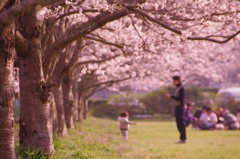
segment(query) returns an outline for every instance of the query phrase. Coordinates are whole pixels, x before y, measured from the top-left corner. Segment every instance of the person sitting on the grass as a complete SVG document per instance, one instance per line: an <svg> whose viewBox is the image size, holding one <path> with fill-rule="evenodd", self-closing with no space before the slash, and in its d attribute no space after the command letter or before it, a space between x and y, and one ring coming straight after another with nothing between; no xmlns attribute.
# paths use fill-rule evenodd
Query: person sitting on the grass
<svg viewBox="0 0 240 159"><path fill-rule="evenodd" d="M136 125L136 123L134 122L130 122L129 119L129 113L127 112L123 112L123 114L122 112L118 118L118 120L120 123L119 127L122 135L123 139L128 140L128 129L130 129L130 125Z"/></svg>
<svg viewBox="0 0 240 159"><path fill-rule="evenodd" d="M213 113L211 108L209 107L206 108L206 113L203 113L200 118L199 121L199 128L203 130L211 130L215 129L215 125L217 122L217 117L215 113Z"/></svg>
<svg viewBox="0 0 240 159"><path fill-rule="evenodd" d="M203 107L195 111L197 112L194 113L194 117L195 117L199 120L202 114L206 112L206 110L207 106L203 106Z"/></svg>
<svg viewBox="0 0 240 159"><path fill-rule="evenodd" d="M218 123L223 123L224 117L223 119L222 111L223 113L223 108L222 107L218 107L216 110L216 114L218 119L217 123L220 124Z"/></svg>
<svg viewBox="0 0 240 159"><path fill-rule="evenodd" d="M216 110L216 115L218 120L216 126L216 130L224 130L225 128L224 124L223 126L224 119L222 114L223 110L223 108L222 107L218 107Z"/></svg>
<svg viewBox="0 0 240 159"><path fill-rule="evenodd" d="M223 123L227 128L227 129L231 130L235 130L239 129L239 123L236 116L231 113L230 113L228 109L225 109L222 114L222 115L224 119Z"/></svg>
<svg viewBox="0 0 240 159"><path fill-rule="evenodd" d="M193 108L193 105L190 101L189 103L188 101L187 106L185 110L185 117L186 127L192 123L193 126L195 126L195 123L198 119L195 117L191 116L191 114L190 113Z"/></svg>

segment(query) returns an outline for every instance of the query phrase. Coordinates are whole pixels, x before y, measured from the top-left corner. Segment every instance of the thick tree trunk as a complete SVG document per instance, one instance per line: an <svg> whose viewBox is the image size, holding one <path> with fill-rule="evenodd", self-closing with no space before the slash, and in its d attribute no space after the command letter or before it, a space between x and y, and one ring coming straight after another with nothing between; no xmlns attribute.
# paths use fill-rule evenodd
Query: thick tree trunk
<svg viewBox="0 0 240 159"><path fill-rule="evenodd" d="M30 47L29 55L24 58L19 58L20 82L20 88L21 92L20 96L21 100L20 109L20 131L19 135L20 143L20 148L27 147L33 149L39 149L43 152L47 152L47 153L51 154L54 148L53 149L52 129L50 109L50 102L48 98L50 94L51 90L51 85L45 85L43 78L41 71L42 71L40 59L42 57L38 54L41 52L36 45L40 44L39 41L31 40L33 41L29 41Z"/></svg>
<svg viewBox="0 0 240 159"><path fill-rule="evenodd" d="M74 114L73 96L72 89L72 85L70 81L69 77L64 77L62 85L63 92L63 96L64 108L66 124L68 128L74 128L74 120L73 122Z"/></svg>
<svg viewBox="0 0 240 159"><path fill-rule="evenodd" d="M65 120L64 108L63 101L63 95L61 83L57 83L57 84L54 89L54 96L56 105L57 113L58 124L57 133L60 136L66 136L68 134Z"/></svg>
<svg viewBox="0 0 240 159"><path fill-rule="evenodd" d="M20 147L21 149L25 148L29 148L33 150L39 150L49 155L54 151L53 142L53 138L51 118L50 107L50 97L52 93L53 85L51 84L46 84L43 74L42 61L42 54L40 32L40 27L36 18L36 10L32 10L27 12L21 17L19 25L19 29L25 40L27 49L25 49L25 52L18 52L19 56L20 87L21 92L20 96L21 100L20 113L20 122L19 120L20 130L19 135Z"/></svg>
<svg viewBox="0 0 240 159"><path fill-rule="evenodd" d="M13 67L15 55L15 36L14 29L15 31L15 26L14 22L10 23L4 27L0 28L0 158L3 159L13 159L15 158L14 135L14 96L13 73Z"/></svg>

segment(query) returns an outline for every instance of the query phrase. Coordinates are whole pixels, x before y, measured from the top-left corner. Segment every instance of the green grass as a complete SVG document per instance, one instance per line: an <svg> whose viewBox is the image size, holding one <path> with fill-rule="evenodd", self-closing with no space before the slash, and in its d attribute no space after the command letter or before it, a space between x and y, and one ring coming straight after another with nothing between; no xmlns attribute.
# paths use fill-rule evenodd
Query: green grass
<svg viewBox="0 0 240 159"><path fill-rule="evenodd" d="M113 159L117 158L132 159L240 159L240 131L198 131L188 128L187 133L188 139L187 144L175 144L179 135L176 129L174 121L157 121L155 118L153 121L147 120L139 120L137 126L132 126L129 132L129 141L125 141L121 140L117 122L109 119L89 118L88 120L76 125L76 129L69 132L70 136L59 139L55 139L55 152L52 158L57 159L63 158L70 159L78 158L87 159Z"/></svg>

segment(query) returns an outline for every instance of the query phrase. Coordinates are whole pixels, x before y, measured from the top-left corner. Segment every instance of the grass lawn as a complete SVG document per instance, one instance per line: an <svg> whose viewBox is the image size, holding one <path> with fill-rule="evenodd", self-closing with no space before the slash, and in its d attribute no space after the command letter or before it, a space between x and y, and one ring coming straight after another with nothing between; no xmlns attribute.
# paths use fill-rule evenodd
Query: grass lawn
<svg viewBox="0 0 240 159"><path fill-rule="evenodd" d="M178 139L179 135L176 128L175 123L171 118L166 121L166 118L160 119L137 120L137 125L132 126L129 132L129 141L122 141L118 127L118 122L110 119L96 118L91 117L83 122L76 125L76 129L72 130L69 130L69 136L62 138L55 138L54 141L55 150L51 159L121 159L196 159L240 159L240 131L200 131L192 130L190 126L187 131L188 140L186 144L174 144ZM42 157L38 155L33 156L30 158L42 159ZM22 157L17 152L18 159L27 157Z"/></svg>
<svg viewBox="0 0 240 159"><path fill-rule="evenodd" d="M55 150L54 155L50 158L55 159L72 159L76 158L89 159L112 159L116 158L131 159L240 159L240 131L199 131L193 130L189 127L187 131L188 140L186 144L175 144L179 136L174 121L150 120L137 120L138 125L132 126L129 132L129 141L125 141L121 140L120 133L118 129L118 124L115 120L96 118L91 117L82 123L76 125L76 129L69 131L70 136L63 138L55 139L54 143L55 145Z"/></svg>

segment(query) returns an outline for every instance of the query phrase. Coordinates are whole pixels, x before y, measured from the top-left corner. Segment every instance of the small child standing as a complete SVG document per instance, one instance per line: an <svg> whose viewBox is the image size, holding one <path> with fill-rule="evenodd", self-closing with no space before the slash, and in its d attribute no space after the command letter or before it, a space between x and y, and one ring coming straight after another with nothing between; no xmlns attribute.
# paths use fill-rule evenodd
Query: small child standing
<svg viewBox="0 0 240 159"><path fill-rule="evenodd" d="M129 119L129 113L127 112L123 112L123 114L122 112L118 118L119 123L120 121L120 129L123 139L128 140L128 129L130 129L130 125L136 125L136 123L134 122L130 122Z"/></svg>

